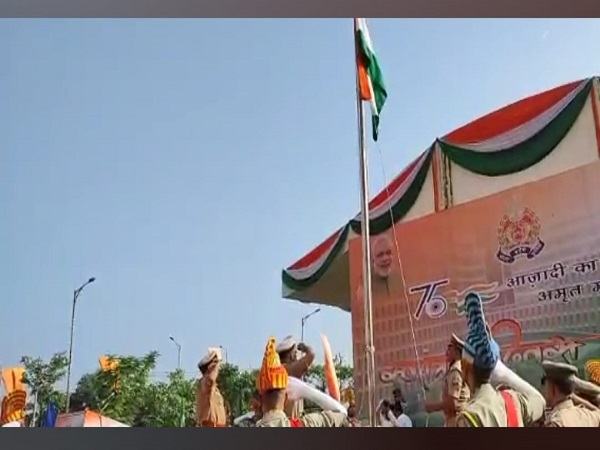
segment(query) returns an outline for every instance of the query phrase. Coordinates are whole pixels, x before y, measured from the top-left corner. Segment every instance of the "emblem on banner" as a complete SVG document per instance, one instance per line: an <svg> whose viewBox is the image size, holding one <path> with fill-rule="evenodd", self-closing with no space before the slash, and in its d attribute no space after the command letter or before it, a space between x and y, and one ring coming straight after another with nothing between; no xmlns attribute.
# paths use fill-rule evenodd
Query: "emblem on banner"
<svg viewBox="0 0 600 450"><path fill-rule="evenodd" d="M510 264L514 263L517 257L525 255L527 259L531 259L537 256L543 249L545 244L540 238L540 233L541 225L537 216L530 208L526 207L514 216L505 214L498 226L497 235L499 246L497 257L500 261L506 264Z"/></svg>

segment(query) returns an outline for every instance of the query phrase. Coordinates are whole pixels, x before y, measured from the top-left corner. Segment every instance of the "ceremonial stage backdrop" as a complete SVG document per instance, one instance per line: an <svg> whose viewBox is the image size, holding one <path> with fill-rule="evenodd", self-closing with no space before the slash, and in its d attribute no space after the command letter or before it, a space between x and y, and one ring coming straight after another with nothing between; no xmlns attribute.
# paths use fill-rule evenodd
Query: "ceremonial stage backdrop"
<svg viewBox="0 0 600 450"><path fill-rule="evenodd" d="M436 400L440 397L440 382L445 371L444 352L452 331L464 336L466 325L462 303L466 291L473 290L482 295L487 319L496 338L502 346L504 361L535 386L539 386L542 371L539 362L543 359L561 360L576 364L584 375L583 365L587 359L600 356L600 204L600 161L541 180L514 188L405 223L396 223L395 228L372 238L373 268L373 321L379 396L390 396L390 382L397 377L403 381L411 413L423 408L409 315L412 320L424 382L429 388L427 395ZM361 241L357 239L349 243L356 397L359 403L364 385L364 321L362 291L362 258ZM398 244L406 286L406 290L401 276L395 240Z"/></svg>

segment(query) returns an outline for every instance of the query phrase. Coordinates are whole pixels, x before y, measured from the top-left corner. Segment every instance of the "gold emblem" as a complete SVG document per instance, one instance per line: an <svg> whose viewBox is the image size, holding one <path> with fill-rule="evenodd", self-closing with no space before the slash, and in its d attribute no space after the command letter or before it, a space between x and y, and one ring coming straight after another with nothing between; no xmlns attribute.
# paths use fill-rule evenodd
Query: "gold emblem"
<svg viewBox="0 0 600 450"><path fill-rule="evenodd" d="M497 232L497 236L499 247L497 256L499 260L507 264L513 263L519 255L525 255L528 259L532 259L540 253L545 245L540 236L541 225L539 220L535 213L529 208L525 207L516 216L505 214L498 225Z"/></svg>

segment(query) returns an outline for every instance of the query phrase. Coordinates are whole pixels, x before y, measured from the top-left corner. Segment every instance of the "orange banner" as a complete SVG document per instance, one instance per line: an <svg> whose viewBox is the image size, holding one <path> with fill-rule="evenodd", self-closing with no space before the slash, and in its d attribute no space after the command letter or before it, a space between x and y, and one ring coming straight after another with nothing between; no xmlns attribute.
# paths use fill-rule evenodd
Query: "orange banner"
<svg viewBox="0 0 600 450"><path fill-rule="evenodd" d="M13 390L5 396L2 402L2 411L0 417L0 424L3 425L7 423L14 422L23 419L25 415L24 412L27 399L27 393L23 390Z"/></svg>
<svg viewBox="0 0 600 450"><path fill-rule="evenodd" d="M13 367L9 368L2 368L2 381L7 394L12 392L16 390L24 390L24 385L22 381L23 376L25 372L24 367Z"/></svg>
<svg viewBox="0 0 600 450"><path fill-rule="evenodd" d="M119 364L118 361L111 358L107 356L101 356L99 359L99 364L102 371L107 372L115 371L118 367Z"/></svg>
<svg viewBox="0 0 600 450"><path fill-rule="evenodd" d="M99 359L99 363L101 371L105 372L109 372L111 373L116 372L119 366L119 361L110 357L106 356L101 356ZM120 385L120 382L117 374L117 378L113 386L114 389L119 389Z"/></svg>
<svg viewBox="0 0 600 450"><path fill-rule="evenodd" d="M466 330L463 302L467 291L477 291L483 299L486 318L494 328L494 336L502 347L504 361L513 367L546 359L564 360L582 367L586 360L600 355L600 204L595 197L600 190L600 161L551 177L457 206L419 219L396 225L394 229L372 238L373 325L380 396L389 395L386 385L396 378L402 379L410 390L411 382L417 396L420 377L426 385L440 380L446 370L445 351L452 332L463 336ZM362 252L360 238L350 241L350 269L352 296L352 321L357 398L364 383L364 323L362 281ZM531 378L539 378L538 369L528 369Z"/></svg>

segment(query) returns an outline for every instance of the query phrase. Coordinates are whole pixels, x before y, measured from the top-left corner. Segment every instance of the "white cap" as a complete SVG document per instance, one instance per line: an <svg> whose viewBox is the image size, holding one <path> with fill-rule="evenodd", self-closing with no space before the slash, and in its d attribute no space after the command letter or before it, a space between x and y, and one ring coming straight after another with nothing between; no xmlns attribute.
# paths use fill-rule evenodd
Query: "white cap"
<svg viewBox="0 0 600 450"><path fill-rule="evenodd" d="M212 347L214 348L208 348L206 355L199 361L198 366L200 368L205 366L212 362L214 360L222 361L221 355L221 351L220 348L216 348Z"/></svg>
<svg viewBox="0 0 600 450"><path fill-rule="evenodd" d="M276 352L279 353L285 352L291 350L297 344L296 341L293 336L290 335L285 338L278 344L276 348Z"/></svg>

